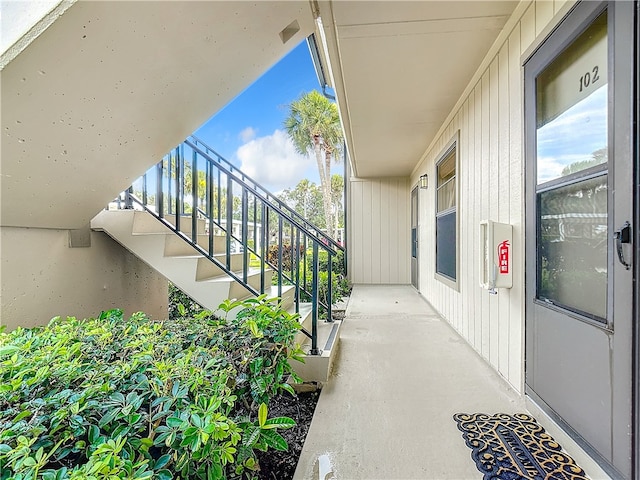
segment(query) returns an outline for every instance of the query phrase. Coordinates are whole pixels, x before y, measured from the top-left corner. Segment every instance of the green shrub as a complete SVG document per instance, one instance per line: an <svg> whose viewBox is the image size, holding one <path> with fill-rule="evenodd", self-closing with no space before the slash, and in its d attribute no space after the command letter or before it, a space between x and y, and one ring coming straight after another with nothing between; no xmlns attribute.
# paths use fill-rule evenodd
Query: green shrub
<svg viewBox="0 0 640 480"><path fill-rule="evenodd" d="M292 391L286 380L291 371L288 360L300 357L301 351L292 341L299 326L295 317L285 312L274 302L261 297L243 302L226 302L220 307L224 318L216 319L205 311L193 318L181 317L163 321L151 321L141 312L124 319L121 310L104 311L97 319L55 318L46 327L16 330L8 334L0 333L0 480L152 479L197 479L252 478L259 467L255 450L287 449L286 441L277 432L277 428L289 428L295 423L287 417L268 418L268 404L273 394L283 390ZM227 315L231 310L238 311L237 318Z"/></svg>
<svg viewBox="0 0 640 480"><path fill-rule="evenodd" d="M206 310L206 309L177 287L173 283L169 282L168 289L168 311L169 319L176 319L182 317L193 317L199 315Z"/></svg>
<svg viewBox="0 0 640 480"><path fill-rule="evenodd" d="M337 274L346 277L347 273L343 251L338 250L335 255L332 256L332 274ZM328 251L320 249L318 253L318 263L320 271L328 271ZM307 254L308 270L313 263L313 254L311 250Z"/></svg>
<svg viewBox="0 0 640 480"><path fill-rule="evenodd" d="M295 261L295 247L290 244L282 244L282 264L284 271L291 272ZM278 251L279 250L278 245L270 245L267 254L267 261L272 265L277 268L279 264ZM302 261L304 254L304 248L301 244L299 247L299 257Z"/></svg>
<svg viewBox="0 0 640 480"><path fill-rule="evenodd" d="M339 251L332 258L332 304L336 303L343 297L350 295L352 287L346 276L346 270L344 260L344 252ZM318 298L320 303L319 308L320 314L326 313L328 301L328 254L325 250L318 251ZM301 295L303 301L307 302L311 302L312 269L313 259L312 253L307 253L307 260L306 279L304 285L306 291L303 291ZM301 267L300 272L300 278L303 279L303 271Z"/></svg>
<svg viewBox="0 0 640 480"><path fill-rule="evenodd" d="M346 274L346 265L343 251L338 251L332 258L332 304L336 303L343 297L349 296L352 288ZM327 312L328 296L328 261L329 253L321 248L318 252L318 286L319 312L321 316ZM312 298L313 252L309 248L306 254L306 265L301 262L298 266L300 285L300 297L302 302L311 302ZM286 277L292 277L291 266L291 256L294 251L289 244L283 246L283 264L286 268L283 272L283 284L292 284L295 279L290 280ZM273 265L277 265L277 246L270 246L269 251L269 260ZM272 284L277 285L279 276L275 272L272 277Z"/></svg>

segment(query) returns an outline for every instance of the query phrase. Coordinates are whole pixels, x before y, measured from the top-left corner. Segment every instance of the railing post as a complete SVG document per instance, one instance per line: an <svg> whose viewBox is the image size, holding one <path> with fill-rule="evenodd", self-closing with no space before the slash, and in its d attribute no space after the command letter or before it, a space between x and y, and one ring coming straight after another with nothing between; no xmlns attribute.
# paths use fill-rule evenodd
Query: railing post
<svg viewBox="0 0 640 480"><path fill-rule="evenodd" d="M222 196L221 177L221 173L220 169L217 169L217 200L216 198L217 206L217 222L220 226L221 223L222 207Z"/></svg>
<svg viewBox="0 0 640 480"><path fill-rule="evenodd" d="M183 183L182 179L184 167L184 161L181 149L176 148L176 159L175 166L176 170L175 177L175 185L176 189L175 196L176 196L175 203L175 230L180 232L180 225L181 215L183 211L183 203L184 199L182 193L183 188L182 187Z"/></svg>
<svg viewBox="0 0 640 480"><path fill-rule="evenodd" d="M198 233L198 188L199 180L198 176L197 159L197 152L192 149L192 189L191 193L192 197L192 217L191 226L192 230L191 234L192 242L197 245L198 241L197 237Z"/></svg>
<svg viewBox="0 0 640 480"><path fill-rule="evenodd" d="M265 281L265 267L267 256L268 234L268 220L267 207L262 201L261 206L261 243L260 247L261 251L261 259L260 263L261 273L261 291L264 292L266 288Z"/></svg>
<svg viewBox="0 0 640 480"><path fill-rule="evenodd" d="M226 191L227 199L227 213L226 217L227 217L225 229L226 229L226 257L227 269L231 270L231 244L233 228L233 191L232 193L233 186L231 177L227 174L227 193Z"/></svg>
<svg viewBox="0 0 640 480"><path fill-rule="evenodd" d="M278 217L278 273L278 297L282 298L282 281L283 259L283 253L282 249L283 245L283 218L281 214Z"/></svg>
<svg viewBox="0 0 640 480"><path fill-rule="evenodd" d="M312 344L310 354L313 355L319 355L320 353L317 346L317 330L318 308L318 244L314 240L313 245L312 274Z"/></svg>
<svg viewBox="0 0 640 480"><path fill-rule="evenodd" d="M133 201L132 197L133 191L133 186L130 186L125 192L125 198L124 196L125 205L124 209L133 209Z"/></svg>
<svg viewBox="0 0 640 480"><path fill-rule="evenodd" d="M332 257L331 252L327 251L328 264L327 267L328 278L327 297L327 312L328 314L326 322L333 322L332 313Z"/></svg>
<svg viewBox="0 0 640 480"><path fill-rule="evenodd" d="M213 167L212 162L208 161L207 164L207 188L206 188L208 197L207 202L208 228L209 228L208 235L208 249L209 255L214 256L214 248L213 241L214 237L213 233L213 217L214 219L213 198L214 194L213 189Z"/></svg>
<svg viewBox="0 0 640 480"><path fill-rule="evenodd" d="M294 225L295 224L291 223L291 228L289 240L290 247L291 273L290 277L291 277L292 281L294 277L294 267L295 263L294 258L294 250L293 252L294 244Z"/></svg>
<svg viewBox="0 0 640 480"><path fill-rule="evenodd" d="M241 207L242 223L241 230L241 234L243 250L243 278L246 284L248 276L249 261L248 236L248 195L246 187L243 184L242 190Z"/></svg>
<svg viewBox="0 0 640 480"><path fill-rule="evenodd" d="M147 180L147 173L145 172L143 176L142 187L142 200L145 207L147 206L148 202L147 187L148 189Z"/></svg>
<svg viewBox="0 0 640 480"><path fill-rule="evenodd" d="M253 198L253 223L254 227L253 232L253 249L257 255L259 243L259 237L257 225L258 222L257 217L258 210L257 209L257 198L254 193Z"/></svg>
<svg viewBox="0 0 640 480"><path fill-rule="evenodd" d="M156 187L156 200L157 206L156 204L157 211L159 218L164 218L163 197L162 180L163 182L163 161L161 161L157 164Z"/></svg>
<svg viewBox="0 0 640 480"><path fill-rule="evenodd" d="M295 265L296 271L295 276L295 295L294 299L295 303L295 312L299 314L300 296L300 246L301 248L300 239L300 230L296 228L296 238L295 249L296 247L295 258L296 258ZM306 251L304 254L306 255Z"/></svg>
<svg viewBox="0 0 640 480"><path fill-rule="evenodd" d="M178 151L178 147L176 147L175 152L173 156L171 154L167 155L167 165L166 169L167 179L167 209L166 214L171 214L174 208L175 204L175 198L172 202L172 190L173 192L172 175L177 161Z"/></svg>
<svg viewBox="0 0 640 480"><path fill-rule="evenodd" d="M308 247L307 242L307 235L304 235L303 240L303 248L304 252L303 261L303 289L306 290L307 286L307 251Z"/></svg>

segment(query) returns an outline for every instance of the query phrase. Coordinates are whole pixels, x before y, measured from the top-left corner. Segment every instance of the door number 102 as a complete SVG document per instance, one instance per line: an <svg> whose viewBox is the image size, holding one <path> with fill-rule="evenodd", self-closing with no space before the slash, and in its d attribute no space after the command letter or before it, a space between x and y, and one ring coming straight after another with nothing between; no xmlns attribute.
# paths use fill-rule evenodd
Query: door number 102
<svg viewBox="0 0 640 480"><path fill-rule="evenodd" d="M584 75L580 77L580 86L579 91L581 92L592 84L594 84L600 79L599 72L599 66L594 66L591 72L586 72Z"/></svg>

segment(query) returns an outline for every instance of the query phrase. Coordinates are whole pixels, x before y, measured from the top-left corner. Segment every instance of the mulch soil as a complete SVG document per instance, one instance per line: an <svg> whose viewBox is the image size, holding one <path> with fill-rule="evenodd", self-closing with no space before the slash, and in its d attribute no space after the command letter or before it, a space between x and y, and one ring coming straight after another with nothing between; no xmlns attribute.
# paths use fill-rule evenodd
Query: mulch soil
<svg viewBox="0 0 640 480"><path fill-rule="evenodd" d="M278 451L270 449L266 452L257 452L260 469L257 476L261 480L288 480L293 478L300 455L305 441L321 390L300 393L295 397L285 392L271 400L269 407L269 417L287 416L291 418L296 422L296 426L286 430L278 430L288 443L289 451Z"/></svg>

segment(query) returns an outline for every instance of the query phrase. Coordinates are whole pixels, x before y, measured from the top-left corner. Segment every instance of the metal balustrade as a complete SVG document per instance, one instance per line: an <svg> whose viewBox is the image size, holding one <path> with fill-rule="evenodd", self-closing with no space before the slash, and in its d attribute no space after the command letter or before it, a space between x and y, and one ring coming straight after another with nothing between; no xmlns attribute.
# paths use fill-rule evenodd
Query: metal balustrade
<svg viewBox="0 0 640 480"><path fill-rule="evenodd" d="M288 206L195 137L190 137L149 170L118 198L115 208L133 208L147 211L252 294L258 296L271 288L270 278L277 287L278 297L282 297L283 286L290 285L294 288L294 308L299 313L301 303L311 303L312 332L302 330L311 340L311 354L320 354L317 343L317 323L320 318L332 322L333 259L343 247ZM238 254L242 255L242 270L233 272L231 258ZM257 272L260 276L260 285L257 289L248 283L248 276ZM224 240L224 254L219 254L218 244ZM327 282L320 282L320 276L327 274Z"/></svg>
<svg viewBox="0 0 640 480"><path fill-rule="evenodd" d="M275 195L271 193L259 183L247 175L194 135L191 135L187 141L198 147L199 147L213 159L223 165L231 172L238 176L244 182L248 185L252 186L253 190L257 191L274 204L278 206L282 211L287 213L291 218L295 219L310 232L320 239L326 244L331 246L337 251L344 251L344 246L328 235L293 209L285 202Z"/></svg>

